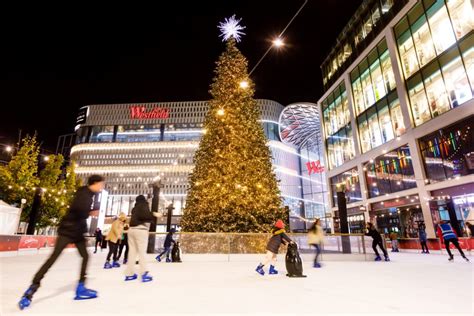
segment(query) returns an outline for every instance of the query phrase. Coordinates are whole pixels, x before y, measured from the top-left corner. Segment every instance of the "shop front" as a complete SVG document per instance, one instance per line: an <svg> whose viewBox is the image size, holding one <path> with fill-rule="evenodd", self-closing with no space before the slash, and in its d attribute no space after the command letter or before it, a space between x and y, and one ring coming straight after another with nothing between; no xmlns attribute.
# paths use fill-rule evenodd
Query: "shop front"
<svg viewBox="0 0 474 316"><path fill-rule="evenodd" d="M418 238L418 228L421 223L424 223L419 197L416 195L400 197L394 199L371 204L371 209L369 212L371 222L375 223L380 233L388 235L392 232L396 232L400 238Z"/></svg>
<svg viewBox="0 0 474 316"><path fill-rule="evenodd" d="M347 208L347 218L349 229L349 234L365 234L365 224L366 222L364 213L364 209L359 207ZM335 210L334 215L334 230L336 233L340 233L340 221L339 212Z"/></svg>
<svg viewBox="0 0 474 316"><path fill-rule="evenodd" d="M436 230L439 221L447 220L455 223L454 226L457 224L459 228L453 227L457 230L460 237L465 237L469 236L469 230L466 224L469 222L474 225L474 183L467 184L434 191L431 192L432 199L430 202L430 207Z"/></svg>

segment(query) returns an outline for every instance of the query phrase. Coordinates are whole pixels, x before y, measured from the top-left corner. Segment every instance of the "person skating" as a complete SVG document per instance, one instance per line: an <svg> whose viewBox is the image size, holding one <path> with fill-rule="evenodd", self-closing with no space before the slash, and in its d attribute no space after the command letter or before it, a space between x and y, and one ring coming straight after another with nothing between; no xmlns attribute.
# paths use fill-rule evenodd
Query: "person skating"
<svg viewBox="0 0 474 316"><path fill-rule="evenodd" d="M424 223L421 223L419 227L418 234L419 232L419 239L422 249L422 253L424 253L429 254L429 250L427 244L427 240L426 227Z"/></svg>
<svg viewBox="0 0 474 316"><path fill-rule="evenodd" d="M171 262L170 255L171 249L171 245L174 244L175 244L175 242L173 238L173 234L176 232L175 228L171 228L167 235L166 236L164 243L164 249L155 259L159 262L161 262L161 256L165 254L166 252L166 262Z"/></svg>
<svg viewBox="0 0 474 316"><path fill-rule="evenodd" d="M272 230L272 236L269 241L266 248L267 252L264 261L257 266L256 271L263 276L265 273L263 269L265 265L271 263L269 270L269 274L278 274L278 272L275 268L275 265L279 248L282 243L290 243L293 241L285 234L285 225L282 220L278 220L275 224Z"/></svg>
<svg viewBox="0 0 474 316"><path fill-rule="evenodd" d="M385 261L390 261L389 257L387 252L383 246L383 241L381 236L379 232L378 232L373 224L369 222L366 227L367 228L367 232L365 235L373 238L372 247L376 255L375 261L380 261L382 260L377 250L377 246L379 246L383 253L385 258Z"/></svg>
<svg viewBox="0 0 474 316"><path fill-rule="evenodd" d="M133 209L130 223L130 227L128 231L128 241L130 249L130 259L134 262L138 255L139 259L139 270L142 282L148 282L153 280L152 276L150 276L148 271L145 257L148 241L148 237L150 225L153 220L153 216L158 217L159 213L155 212L151 214L146 198L142 195L137 196L135 205ZM125 273L125 281L129 281L137 279L137 275L135 272L135 264L128 264Z"/></svg>
<svg viewBox="0 0 474 316"><path fill-rule="evenodd" d="M320 224L320 219L318 218L308 232L308 244L314 247L316 252L314 260L313 267L318 268L322 267L320 266L322 265L318 262L318 258L321 252L321 244L324 238L323 230Z"/></svg>
<svg viewBox="0 0 474 316"><path fill-rule="evenodd" d="M110 269L114 267L120 267L117 256L117 251L120 240L122 236L124 224L126 221L126 213L121 212L118 218L112 223L111 228L106 238L108 242L109 247L109 251L104 265L104 269ZM110 263L111 256L113 258L113 262L111 265Z"/></svg>
<svg viewBox="0 0 474 316"><path fill-rule="evenodd" d="M94 234L95 238L95 248L94 253L97 253L97 246L98 244L102 252L102 237L103 239L102 231L97 227Z"/></svg>
<svg viewBox="0 0 474 316"><path fill-rule="evenodd" d="M399 252L398 241L398 234L394 229L390 234L389 236L391 241L392 251L393 252Z"/></svg>
<svg viewBox="0 0 474 316"><path fill-rule="evenodd" d="M451 242L455 247L456 247L463 258L467 261L469 261L470 260L466 257L459 244L457 235L448 221L442 221L438 226L437 230L439 238L444 241L445 247L447 252L449 256L448 260L452 262L454 258L451 252L449 247Z"/></svg>
<svg viewBox="0 0 474 316"><path fill-rule="evenodd" d="M128 234L129 224L125 224L124 227L123 233L122 234L122 238L120 242L119 249L117 257L117 261L119 261L121 257L124 248L125 248L123 264L127 264L128 260L129 245L128 244Z"/></svg>
<svg viewBox="0 0 474 316"><path fill-rule="evenodd" d="M58 235L53 252L46 262L42 266L35 275L31 284L20 300L19 307L21 309L28 307L31 303L33 296L40 286L41 281L45 275L60 255L67 245L73 243L76 247L82 259L79 282L76 288L76 300L97 298L98 292L85 287L86 274L88 259L89 258L86 246L86 242L84 235L87 231L87 222L95 194L103 191L105 179L99 175L93 175L88 178L87 186L78 189L70 206L67 213L61 222L58 229Z"/></svg>

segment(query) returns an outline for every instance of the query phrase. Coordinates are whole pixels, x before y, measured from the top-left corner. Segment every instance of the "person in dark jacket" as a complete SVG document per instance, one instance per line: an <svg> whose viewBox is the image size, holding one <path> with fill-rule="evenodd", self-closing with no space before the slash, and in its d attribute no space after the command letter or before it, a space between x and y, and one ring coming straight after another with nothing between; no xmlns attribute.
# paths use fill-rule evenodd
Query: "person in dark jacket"
<svg viewBox="0 0 474 316"><path fill-rule="evenodd" d="M385 261L390 261L389 257L387 252L383 246L383 242L382 238L380 234L372 223L368 222L366 228L367 228L367 232L365 235L373 238L372 247L376 255L375 261L381 261L381 258L378 251L377 250L377 246L379 246L383 253L385 258Z"/></svg>
<svg viewBox="0 0 474 316"><path fill-rule="evenodd" d="M58 229L58 235L53 252L46 262L41 267L34 277L31 285L24 294L19 303L20 309L24 309L30 305L33 296L40 286L41 281L50 268L55 262L67 245L74 243L82 258L82 262L79 282L76 291L76 300L94 298L98 296L96 291L85 288L86 272L88 260L88 255L84 235L87 231L87 219L91 210L95 194L100 192L104 189L105 179L99 175L93 175L88 178L87 186L79 188L76 193L67 213L61 222Z"/></svg>
<svg viewBox="0 0 474 316"><path fill-rule="evenodd" d="M257 266L256 270L259 274L264 275L265 273L263 267L268 264L271 263L269 270L269 274L278 274L278 272L275 268L276 261L278 252L281 244L286 243L292 243L292 240L286 235L285 230L285 225L282 220L278 220L275 224L272 230L272 236L267 244L266 251L267 249L265 260Z"/></svg>
<svg viewBox="0 0 474 316"><path fill-rule="evenodd" d="M96 230L94 234L95 238L95 249L94 253L97 253L97 246L98 244L102 252L102 248L101 245L103 237L102 232L100 228L96 228Z"/></svg>
<svg viewBox="0 0 474 316"><path fill-rule="evenodd" d="M135 205L132 211L130 223L130 227L128 231L128 241L130 249L130 258L134 263L138 255L139 259L139 269L142 281L143 282L148 282L154 279L148 274L145 256L147 248L149 231L150 225L154 219L153 216L157 217L160 215L156 212L154 213L150 212L149 205L144 195L137 196ZM137 274L135 274L135 264L128 264L125 273L125 281L129 281L137 279Z"/></svg>
<svg viewBox="0 0 474 316"><path fill-rule="evenodd" d="M166 252L166 262L171 262L171 259L169 258L171 250L171 245L176 243L175 242L173 239L173 235L176 231L175 228L171 228L167 235L166 236L164 243L164 248L163 252L158 255L155 259L159 262L161 262L161 256L165 254Z"/></svg>
<svg viewBox="0 0 474 316"><path fill-rule="evenodd" d="M117 255L117 260L120 260L124 247L125 248L123 264L127 264L128 260L129 245L128 244L128 234L129 224L125 224L124 227L123 233L122 234L122 238L120 242L118 256Z"/></svg>
<svg viewBox="0 0 474 316"><path fill-rule="evenodd" d="M427 244L427 240L426 227L424 223L421 223L418 230L420 243L422 248L422 253L430 254L429 253L428 247Z"/></svg>
<svg viewBox="0 0 474 316"><path fill-rule="evenodd" d="M438 226L437 231L439 238L444 241L445 247L447 252L449 256L449 261L453 261L454 258L450 250L450 243L452 243L458 250L461 255L465 260L469 262L469 260L465 255L460 246L458 240L458 236L449 222L450 221L442 221Z"/></svg>

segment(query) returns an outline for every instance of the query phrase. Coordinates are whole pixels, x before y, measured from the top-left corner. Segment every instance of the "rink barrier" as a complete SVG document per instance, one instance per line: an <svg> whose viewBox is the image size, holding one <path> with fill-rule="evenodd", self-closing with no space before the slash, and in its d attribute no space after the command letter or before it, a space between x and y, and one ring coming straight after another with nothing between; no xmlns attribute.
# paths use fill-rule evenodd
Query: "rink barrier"
<svg viewBox="0 0 474 316"><path fill-rule="evenodd" d="M182 253L192 254L260 254L266 251L266 245L272 234L258 233L190 233L182 232L175 234L175 240L180 241ZM0 235L0 253L41 253L54 247L57 236L31 235ZM359 234L330 234L325 236L322 246L322 255L329 254L342 254L342 236L348 236L351 242L351 253L362 255L373 254L372 245L372 238ZM314 249L307 242L307 234L301 233L288 233L289 237L297 243L301 254L313 253ZM401 251L421 251L421 244L417 238L400 238L399 247ZM445 252L444 243L438 239L428 239L427 243L430 250ZM459 243L462 249L471 252L474 248L474 238L459 238ZM155 252L161 252L166 233L152 233L155 237ZM93 247L95 243L95 237L86 237L88 247ZM386 250L391 251L391 241L384 237ZM286 253L286 247L280 247L280 253ZM67 248L74 248L73 243ZM452 244L450 249L456 249Z"/></svg>

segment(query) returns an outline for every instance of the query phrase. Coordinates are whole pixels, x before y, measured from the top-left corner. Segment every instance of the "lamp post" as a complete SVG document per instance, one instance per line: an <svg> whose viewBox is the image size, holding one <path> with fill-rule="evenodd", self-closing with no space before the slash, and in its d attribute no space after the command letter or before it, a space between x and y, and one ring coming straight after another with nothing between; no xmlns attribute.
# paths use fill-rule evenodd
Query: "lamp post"
<svg viewBox="0 0 474 316"><path fill-rule="evenodd" d="M160 178L148 186L153 189L153 193L151 209L152 212L156 212L158 211L160 190L163 186L163 185ZM158 218L154 217L150 226L149 233L150 231L148 242L147 253L154 253L155 251L155 237L156 237L154 233L156 232L157 219Z"/></svg>
<svg viewBox="0 0 474 316"><path fill-rule="evenodd" d="M167 232L169 232L171 228L171 223L173 211L175 209L173 205L173 203L172 203L166 208L167 210Z"/></svg>

